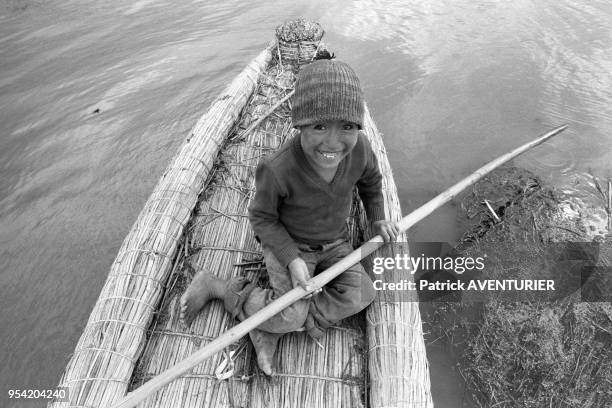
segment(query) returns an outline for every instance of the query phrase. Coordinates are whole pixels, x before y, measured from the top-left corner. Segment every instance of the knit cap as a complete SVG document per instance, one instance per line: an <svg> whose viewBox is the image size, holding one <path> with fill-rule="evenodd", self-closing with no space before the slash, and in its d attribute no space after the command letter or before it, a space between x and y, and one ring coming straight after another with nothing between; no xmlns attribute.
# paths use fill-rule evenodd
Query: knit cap
<svg viewBox="0 0 612 408"><path fill-rule="evenodd" d="M361 130L363 126L364 106L363 92L357 74L345 63L338 61L325 59L315 61L302 67L298 74L295 89L295 93L292 99L292 121L294 127L304 126L323 121L340 120L352 122L358 125Z"/></svg>

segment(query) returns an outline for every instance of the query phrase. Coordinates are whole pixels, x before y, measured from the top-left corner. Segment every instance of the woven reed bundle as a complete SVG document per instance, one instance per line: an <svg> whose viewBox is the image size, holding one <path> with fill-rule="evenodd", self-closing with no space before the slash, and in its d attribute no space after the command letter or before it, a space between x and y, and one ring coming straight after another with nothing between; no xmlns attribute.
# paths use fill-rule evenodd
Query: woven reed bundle
<svg viewBox="0 0 612 408"><path fill-rule="evenodd" d="M388 291L379 291L377 297L367 310L367 319L368 364L370 387L370 406L374 408L409 407L434 407L430 391L429 369L423 337L422 326L416 293L412 290L398 295ZM397 191L381 136L366 107L364 130L371 143L378 160L383 177L383 194L385 198L386 219L399 221L402 217ZM373 257L394 257L398 254L408 254L408 248L397 245L385 245L372 254L362 262L366 270L372 270L371 261ZM386 282L399 282L403 279L412 280L412 275L405 270L385 270L384 275L372 276L373 279L381 279ZM407 242L406 237L403 233L398 242ZM370 237L371 233L367 231L366 238Z"/></svg>
<svg viewBox="0 0 612 408"><path fill-rule="evenodd" d="M254 378L250 397L251 407L360 407L364 406L366 387L364 356L364 333L361 327L363 323L361 316L356 316L328 329L325 334L317 343L303 333L292 333L283 337L280 342L276 360L278 371L273 381L260 377Z"/></svg>
<svg viewBox="0 0 612 408"><path fill-rule="evenodd" d="M277 54L282 65L297 74L299 67L313 60L321 46L321 40L325 32L318 23L299 18L287 21L276 28L276 35L278 47Z"/></svg>
<svg viewBox="0 0 612 408"><path fill-rule="evenodd" d="M159 181L121 247L104 286L60 382L60 386L70 387L70 401L66 403L55 403L51 406L92 407L109 406L125 395L135 364L144 347L144 340L165 288L184 227L188 221L221 145L229 132L235 125L243 108L254 89L260 74L271 61L271 44L246 67L227 88L195 126L190 137Z"/></svg>

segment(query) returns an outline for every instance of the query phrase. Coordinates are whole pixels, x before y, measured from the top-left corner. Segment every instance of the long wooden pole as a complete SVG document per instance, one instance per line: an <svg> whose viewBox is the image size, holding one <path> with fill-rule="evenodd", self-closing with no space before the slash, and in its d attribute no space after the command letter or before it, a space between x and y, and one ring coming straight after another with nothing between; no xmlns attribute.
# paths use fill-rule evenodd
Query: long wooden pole
<svg viewBox="0 0 612 408"><path fill-rule="evenodd" d="M307 291L300 287L296 287L220 336L201 349L172 367L156 376L140 387L128 394L112 408L126 408L134 406L168 383L238 340L252 330L296 301L322 287L348 268L357 263L380 247L383 243L382 237L377 235L355 250L343 259L310 280L311 291ZM455 197L462 191L496 168L528 150L565 130L568 125L563 125L552 130L532 141L490 162L417 209L399 221L399 229L403 233L412 226Z"/></svg>

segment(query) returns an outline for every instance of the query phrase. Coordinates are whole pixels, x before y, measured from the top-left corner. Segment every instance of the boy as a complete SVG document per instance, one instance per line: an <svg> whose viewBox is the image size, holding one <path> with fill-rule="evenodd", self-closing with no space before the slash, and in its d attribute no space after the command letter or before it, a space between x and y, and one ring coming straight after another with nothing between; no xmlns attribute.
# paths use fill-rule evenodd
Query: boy
<svg viewBox="0 0 612 408"><path fill-rule="evenodd" d="M346 221L351 207L353 186L357 186L368 217L376 233L382 235L385 241L395 240L399 231L396 223L384 220L384 202L381 190L382 180L376 158L366 137L358 131L363 127L364 105L363 92L356 74L347 64L332 60L319 60L303 67L298 76L292 103L293 126L299 129L298 135L260 163L256 173L256 194L249 208L249 217L252 227L262 246L271 289L262 289L242 278L233 278L227 281L221 280L204 271L198 273L181 300L181 319L188 326L205 303L214 298L223 299L226 310L239 319L245 319L297 285L309 291L308 280L317 273L326 269L354 250L347 240ZM264 373L271 376L273 359L278 339L285 333L304 329L314 338L321 336L325 328L368 307L375 295L372 282L359 262L337 277L316 293L293 304L264 323L250 333L257 354L258 364Z"/></svg>

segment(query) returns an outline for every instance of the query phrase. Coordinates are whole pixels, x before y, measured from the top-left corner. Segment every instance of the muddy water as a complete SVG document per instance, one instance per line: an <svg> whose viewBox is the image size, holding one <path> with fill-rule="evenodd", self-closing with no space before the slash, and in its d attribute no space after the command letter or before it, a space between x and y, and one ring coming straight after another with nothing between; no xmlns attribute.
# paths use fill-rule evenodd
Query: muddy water
<svg viewBox="0 0 612 408"><path fill-rule="evenodd" d="M144 0L133 2L0 0L0 345L0 377L2 402L9 388L45 388L56 384L89 314L121 242L160 175L190 129L215 96L268 41L277 23L300 15L321 21L336 55L353 65L362 79L371 111L383 133L405 212L415 208L480 165L556 125L567 122L571 128L551 142L522 156L517 162L546 179L593 202L599 200L584 176L589 172L601 178L612 177L612 107L611 7L608 1L547 0L489 1L420 2L360 0L354 1L242 2ZM438 407L458 407L463 388L443 350L431 349L433 393ZM415 227L411 236L417 240L451 241L458 236L457 209L450 204Z"/></svg>

